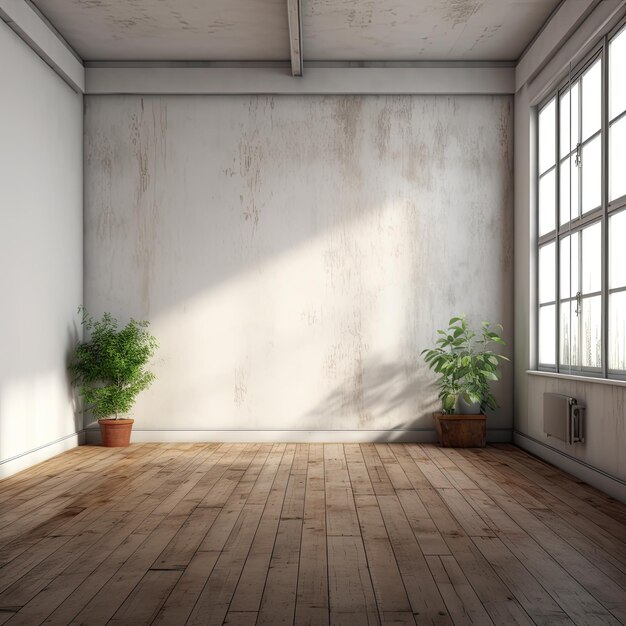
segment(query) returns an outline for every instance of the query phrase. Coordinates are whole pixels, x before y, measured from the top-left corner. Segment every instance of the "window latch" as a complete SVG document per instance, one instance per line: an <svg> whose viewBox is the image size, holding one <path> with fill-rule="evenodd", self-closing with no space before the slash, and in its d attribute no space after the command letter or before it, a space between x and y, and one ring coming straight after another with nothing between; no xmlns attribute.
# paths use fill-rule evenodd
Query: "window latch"
<svg viewBox="0 0 626 626"><path fill-rule="evenodd" d="M582 295L580 291L576 293L576 306L575 313L577 317L582 313Z"/></svg>
<svg viewBox="0 0 626 626"><path fill-rule="evenodd" d="M576 150L574 163L576 167L581 167L582 163L582 154L581 145L579 142L576 146Z"/></svg>

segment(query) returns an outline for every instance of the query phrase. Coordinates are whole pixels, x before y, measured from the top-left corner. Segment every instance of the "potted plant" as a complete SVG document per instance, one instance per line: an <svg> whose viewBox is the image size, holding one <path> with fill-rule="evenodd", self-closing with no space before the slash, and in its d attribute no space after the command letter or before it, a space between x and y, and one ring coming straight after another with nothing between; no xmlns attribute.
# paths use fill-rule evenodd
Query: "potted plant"
<svg viewBox="0 0 626 626"><path fill-rule="evenodd" d="M83 328L89 333L89 340L81 343L76 348L73 362L69 366L75 384L80 385L79 390L86 406L98 420L104 447L129 446L133 419L121 417L130 411L139 393L150 386L156 376L145 368L158 347L157 341L148 331L149 322L132 320L123 328L119 329L117 320L105 312L101 320L95 320L81 306Z"/></svg>
<svg viewBox="0 0 626 626"><path fill-rule="evenodd" d="M483 447L486 442L486 417L484 413L486 409L494 409L498 406L490 388L491 382L501 379L500 363L508 359L491 348L493 344L506 345L500 334L503 329L501 325L492 326L489 322L483 322L480 331L476 332L469 327L465 315L450 318L448 329L437 331L440 336L434 348L424 350L422 353L428 366L439 375L439 397L442 402L442 412L434 414L440 444L445 447Z"/></svg>

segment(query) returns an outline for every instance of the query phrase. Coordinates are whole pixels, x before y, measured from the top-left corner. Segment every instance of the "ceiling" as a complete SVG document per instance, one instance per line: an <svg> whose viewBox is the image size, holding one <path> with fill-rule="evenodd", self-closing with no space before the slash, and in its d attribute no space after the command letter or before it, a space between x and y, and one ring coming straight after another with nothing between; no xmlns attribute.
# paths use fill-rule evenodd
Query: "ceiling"
<svg viewBox="0 0 626 626"><path fill-rule="evenodd" d="M560 0L302 0L303 55L306 61L515 61L558 5ZM290 58L286 0L32 0L37 7L85 61L286 61Z"/></svg>

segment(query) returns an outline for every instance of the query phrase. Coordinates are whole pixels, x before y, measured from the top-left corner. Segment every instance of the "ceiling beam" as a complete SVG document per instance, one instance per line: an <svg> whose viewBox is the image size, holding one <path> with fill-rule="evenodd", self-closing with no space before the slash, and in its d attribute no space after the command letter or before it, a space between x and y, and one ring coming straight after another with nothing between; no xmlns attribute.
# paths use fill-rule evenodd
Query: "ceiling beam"
<svg viewBox="0 0 626 626"><path fill-rule="evenodd" d="M529 89L527 95L531 106L535 106L568 75L571 68L576 66L597 44L602 37L616 26L624 16L624 10L626 6L626 0L602 0L574 29L563 44L543 60L538 51L535 59L538 63L535 72L527 72L530 66L518 64L516 71L516 92L525 86Z"/></svg>
<svg viewBox="0 0 626 626"><path fill-rule="evenodd" d="M55 71L76 91L84 92L85 74L83 64L65 42L38 13L32 6L23 0L0 0L0 18L20 37Z"/></svg>
<svg viewBox="0 0 626 626"><path fill-rule="evenodd" d="M270 68L132 67L87 67L86 72L86 94L150 94L154 95L185 94L229 95L234 94L279 94L322 95L334 94L351 95L383 94L412 95L511 94L515 92L515 69L511 67L449 67L435 68L385 67L359 68L317 67L311 66L302 80L295 80L281 67Z"/></svg>
<svg viewBox="0 0 626 626"><path fill-rule="evenodd" d="M552 14L533 42L526 50L520 58L516 68L516 89L519 90L523 85L532 81L563 48L567 46L567 42L579 28L588 29L591 22L597 21L597 15L612 16L622 10L626 4L623 0L563 0L556 11ZM567 60L571 60L571 55Z"/></svg>
<svg viewBox="0 0 626 626"><path fill-rule="evenodd" d="M294 76L303 76L303 70L302 33L301 4L301 0L287 0L288 17L289 37L290 54L292 74Z"/></svg>

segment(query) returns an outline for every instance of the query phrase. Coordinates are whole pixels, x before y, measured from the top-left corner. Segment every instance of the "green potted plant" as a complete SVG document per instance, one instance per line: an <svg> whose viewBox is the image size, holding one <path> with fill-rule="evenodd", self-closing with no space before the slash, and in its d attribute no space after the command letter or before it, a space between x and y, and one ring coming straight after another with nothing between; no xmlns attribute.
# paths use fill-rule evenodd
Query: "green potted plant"
<svg viewBox="0 0 626 626"><path fill-rule="evenodd" d="M105 312L100 320L95 320L81 306L82 324L90 338L78 345L69 369L87 408L99 421L103 445L110 447L129 446L133 419L121 417L130 411L139 393L150 386L156 376L145 368L158 347L157 341L148 331L149 322L132 320L123 328L119 329L117 320Z"/></svg>
<svg viewBox="0 0 626 626"><path fill-rule="evenodd" d="M493 326L488 322L483 322L480 331L476 332L470 328L464 315L451 318L447 329L437 331L440 336L434 347L421 352L431 370L439 375L439 397L442 403L442 411L434 415L438 434L441 445L447 447L480 447L486 444L486 418L484 413L486 409L495 409L497 405L495 398L490 389L490 384L501 378L500 366L501 362L509 359L492 349L492 345L506 345L500 334L503 329L500 324Z"/></svg>

